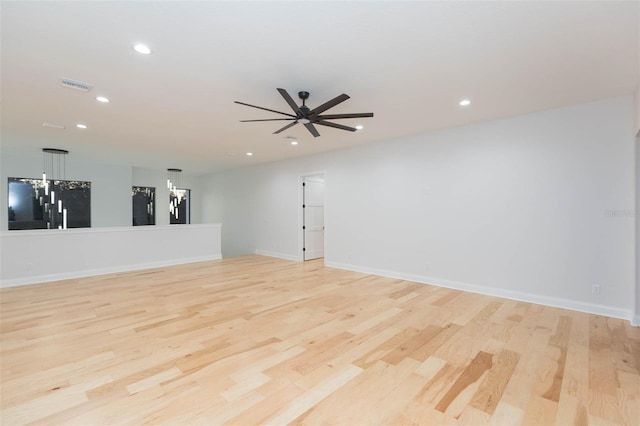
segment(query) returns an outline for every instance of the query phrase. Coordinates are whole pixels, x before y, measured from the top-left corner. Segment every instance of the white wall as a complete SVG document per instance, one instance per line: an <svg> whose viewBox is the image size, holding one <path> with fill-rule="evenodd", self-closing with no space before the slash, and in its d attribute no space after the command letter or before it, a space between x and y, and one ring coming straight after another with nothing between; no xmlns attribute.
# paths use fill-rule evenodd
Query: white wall
<svg viewBox="0 0 640 426"><path fill-rule="evenodd" d="M70 155L66 160L66 179L91 181L91 228L71 229L64 231L53 230L7 231L7 177L39 177L42 173L42 156L2 152L1 174L4 184L0 186L2 235L0 257L0 287L55 280L221 258L220 225L211 225L169 226L168 204L169 196L166 186L167 170L154 170L73 159ZM131 189L132 185L156 187L158 199L156 221L157 227L132 227L132 206ZM184 172L180 179L181 187L192 189L191 224L200 224L201 217L199 177ZM48 253L40 257L38 253Z"/></svg>
<svg viewBox="0 0 640 426"><path fill-rule="evenodd" d="M131 186L156 186L158 201L156 215L156 224L161 225L169 224L168 209L161 204L164 199L168 205L169 194L166 186L167 170L155 170L76 159L70 153L66 159L66 179L71 180L91 181L91 227L116 227L132 225ZM0 230L8 230L7 177L37 178L42 176L42 153L31 155L12 153L3 151L0 160L0 175L4 184L0 185ZM200 177L183 171L180 177L181 188L191 188L191 223L195 224L202 223L201 210Z"/></svg>
<svg viewBox="0 0 640 426"><path fill-rule="evenodd" d="M202 216L208 220L220 220L227 217L232 221L229 227L225 222L222 234L222 253L224 257L255 252L255 222L261 220L257 209L259 204L258 197L258 192L254 190L254 185L259 184L250 176L246 176L243 171L231 171L227 173L210 177L203 177L201 181L202 193Z"/></svg>
<svg viewBox="0 0 640 426"><path fill-rule="evenodd" d="M234 170L223 173L204 176L201 181L203 210L203 220L224 223L222 238L223 255L227 257L251 253L258 251L272 253L281 257L291 259L302 259L299 249L299 234L301 227L301 183L300 176L323 170L331 156L321 155L294 160Z"/></svg>
<svg viewBox="0 0 640 426"><path fill-rule="evenodd" d="M167 170L162 170L132 167L132 186L144 186L156 188L156 225L162 225L169 224L169 211L168 207L169 199L169 191L167 188ZM196 224L201 223L201 205L200 180L198 176L183 171L180 176L180 188L186 188L191 190L191 223Z"/></svg>
<svg viewBox="0 0 640 426"><path fill-rule="evenodd" d="M220 224L210 224L208 225L179 225L69 229L64 231L52 230L8 231L2 233L0 241L0 286L3 287L125 271L200 261L220 259ZM45 257L38 254L46 253Z"/></svg>
<svg viewBox="0 0 640 426"><path fill-rule="evenodd" d="M92 227L100 227L123 226L131 225L131 188L132 174L131 167L127 166L101 163L75 159L70 153L66 159L66 179L87 181L91 181L91 221ZM3 183L0 187L0 216L1 230L8 230L7 177L37 178L42 176L42 153L36 153L32 156L5 152L3 151L0 161L1 167L0 175Z"/></svg>
<svg viewBox="0 0 640 426"><path fill-rule="evenodd" d="M225 223L222 247L225 256L268 251L289 258L299 258L299 175L317 171L326 172L326 264L334 266L389 275L626 318L632 317L635 267L634 217L620 213L635 208L634 99L630 96L449 130L207 176L202 179L204 221ZM592 295L592 285L601 285L602 295Z"/></svg>

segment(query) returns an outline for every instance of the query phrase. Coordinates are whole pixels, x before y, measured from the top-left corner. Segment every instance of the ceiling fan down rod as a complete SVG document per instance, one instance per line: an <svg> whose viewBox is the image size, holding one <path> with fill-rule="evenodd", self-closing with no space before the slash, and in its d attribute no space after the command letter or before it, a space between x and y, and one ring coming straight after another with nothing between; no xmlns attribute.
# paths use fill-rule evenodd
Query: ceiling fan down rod
<svg viewBox="0 0 640 426"><path fill-rule="evenodd" d="M310 93L306 91L301 91L297 93L301 100L302 98L302 106L305 106L305 102L307 98L308 99L310 95Z"/></svg>

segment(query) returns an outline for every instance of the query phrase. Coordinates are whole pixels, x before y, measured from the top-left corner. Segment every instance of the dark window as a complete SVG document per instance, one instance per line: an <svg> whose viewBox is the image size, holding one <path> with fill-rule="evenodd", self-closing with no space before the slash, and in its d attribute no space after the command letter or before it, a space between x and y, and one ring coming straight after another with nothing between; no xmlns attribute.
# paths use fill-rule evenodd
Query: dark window
<svg viewBox="0 0 640 426"><path fill-rule="evenodd" d="M178 189L175 194L172 190L169 197L170 205L169 203L170 218L170 224L190 224L190 189Z"/></svg>
<svg viewBox="0 0 640 426"><path fill-rule="evenodd" d="M133 226L155 225L155 212L156 208L155 203L155 188L151 187L132 186L132 210Z"/></svg>
<svg viewBox="0 0 640 426"><path fill-rule="evenodd" d="M67 228L91 227L91 183L86 181L79 181L59 180L51 181L49 186L46 190L41 179L25 178L8 178L8 230L45 229L49 228L55 229L64 225L64 212L66 208L66 220Z"/></svg>

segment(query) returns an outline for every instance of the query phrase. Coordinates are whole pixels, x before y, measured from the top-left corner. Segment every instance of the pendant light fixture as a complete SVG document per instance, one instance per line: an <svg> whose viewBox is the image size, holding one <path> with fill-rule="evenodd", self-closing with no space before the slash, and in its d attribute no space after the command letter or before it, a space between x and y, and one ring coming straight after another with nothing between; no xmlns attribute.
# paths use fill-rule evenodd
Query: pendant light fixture
<svg viewBox="0 0 640 426"><path fill-rule="evenodd" d="M68 213L66 208L64 207L61 195L62 181L66 180L66 156L70 152L66 150L53 148L43 148L43 163L42 186L45 195L40 196L40 203L43 209L43 217L48 229L67 229L67 223ZM58 185L56 187L56 181L58 181Z"/></svg>
<svg viewBox="0 0 640 426"><path fill-rule="evenodd" d="M179 181L179 177L182 170L175 168L166 169L168 173L167 184L167 188L169 189L170 195L169 210L170 214L174 215L175 219L179 219L179 209L178 207L181 203L184 197L184 191L178 189L180 183Z"/></svg>

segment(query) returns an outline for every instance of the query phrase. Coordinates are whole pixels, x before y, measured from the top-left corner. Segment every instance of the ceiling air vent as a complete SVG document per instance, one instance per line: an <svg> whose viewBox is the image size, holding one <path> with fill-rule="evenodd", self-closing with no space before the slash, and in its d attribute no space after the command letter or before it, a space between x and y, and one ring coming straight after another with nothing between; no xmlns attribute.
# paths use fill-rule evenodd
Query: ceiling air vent
<svg viewBox="0 0 640 426"><path fill-rule="evenodd" d="M59 129L65 129L65 127L64 125L56 124L45 122L43 123L43 127L45 127Z"/></svg>
<svg viewBox="0 0 640 426"><path fill-rule="evenodd" d="M65 87L78 90L85 92L88 92L93 86L93 85L83 82L70 79L63 78L61 81L62 86Z"/></svg>

